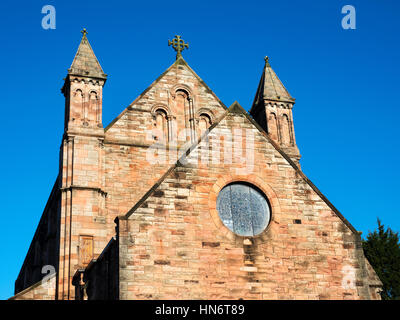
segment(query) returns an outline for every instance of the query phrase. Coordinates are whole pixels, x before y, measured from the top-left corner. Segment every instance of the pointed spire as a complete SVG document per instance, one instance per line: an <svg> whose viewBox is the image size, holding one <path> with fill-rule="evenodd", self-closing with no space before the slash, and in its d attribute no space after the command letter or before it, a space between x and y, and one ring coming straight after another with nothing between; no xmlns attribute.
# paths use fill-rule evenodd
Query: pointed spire
<svg viewBox="0 0 400 320"><path fill-rule="evenodd" d="M265 56L265 64L262 75L250 113L254 120L259 124L261 128L267 132L271 139L275 141L286 154L287 154L298 164L300 157L301 157L295 140L292 109L295 101L291 96L278 77L272 68L269 62L269 58Z"/></svg>
<svg viewBox="0 0 400 320"><path fill-rule="evenodd" d="M105 79L108 77L103 71L100 64L97 59L91 47L87 38L87 32L85 28L81 32L83 35L78 49L68 73L72 75L76 75L96 78Z"/></svg>
<svg viewBox="0 0 400 320"><path fill-rule="evenodd" d="M291 97L291 96L274 71L269 63L269 59L266 55L265 59L265 64L263 72L257 91L254 102L253 103L253 107L261 102L265 100L271 100L289 102L294 103L295 99Z"/></svg>
<svg viewBox="0 0 400 320"><path fill-rule="evenodd" d="M235 100L229 108L228 107L229 111L229 112L233 113L237 113L241 114L242 113L247 114L247 113L240 104L236 101Z"/></svg>

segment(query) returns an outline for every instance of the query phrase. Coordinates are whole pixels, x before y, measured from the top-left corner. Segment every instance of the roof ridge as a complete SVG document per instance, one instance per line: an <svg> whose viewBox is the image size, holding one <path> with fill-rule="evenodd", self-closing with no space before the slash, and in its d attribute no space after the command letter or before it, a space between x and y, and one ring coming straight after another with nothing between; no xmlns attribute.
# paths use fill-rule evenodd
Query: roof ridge
<svg viewBox="0 0 400 320"><path fill-rule="evenodd" d="M266 99L270 98L275 99L277 98L279 100L286 101L285 99L292 101L293 99L288 91L276 73L272 68L269 62L269 58L265 56L265 64L264 68L269 70L268 71L270 79L269 79L272 86L275 92L275 97L273 96L268 96L267 88L266 87L267 83L266 81L267 79L264 80L264 90L263 94ZM286 97L282 97L280 92L277 91L283 91L286 95Z"/></svg>
<svg viewBox="0 0 400 320"><path fill-rule="evenodd" d="M176 62L180 60L182 60L183 64L188 67L189 71L191 71L193 74L199 81L216 99L225 109L228 109L225 105L216 95L213 91L202 79L189 65L185 60L183 57L179 57Z"/></svg>
<svg viewBox="0 0 400 320"><path fill-rule="evenodd" d="M270 68L268 68L268 72L269 76L271 79L272 85L276 96L279 96L277 91L276 86L273 80L272 69ZM264 94L265 96L265 91Z"/></svg>

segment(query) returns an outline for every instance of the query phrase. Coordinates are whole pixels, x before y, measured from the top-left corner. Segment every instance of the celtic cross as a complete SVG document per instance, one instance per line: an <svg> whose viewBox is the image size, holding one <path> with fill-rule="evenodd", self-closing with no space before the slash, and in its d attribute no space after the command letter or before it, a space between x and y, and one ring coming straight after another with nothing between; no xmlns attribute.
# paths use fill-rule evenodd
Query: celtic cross
<svg viewBox="0 0 400 320"><path fill-rule="evenodd" d="M168 40L168 45L171 46L171 44L173 48L177 53L176 58L177 60L180 56L181 58L181 53L185 48L188 49L189 47L188 43L185 43L183 39L181 39L180 35L176 35L171 42L171 40Z"/></svg>

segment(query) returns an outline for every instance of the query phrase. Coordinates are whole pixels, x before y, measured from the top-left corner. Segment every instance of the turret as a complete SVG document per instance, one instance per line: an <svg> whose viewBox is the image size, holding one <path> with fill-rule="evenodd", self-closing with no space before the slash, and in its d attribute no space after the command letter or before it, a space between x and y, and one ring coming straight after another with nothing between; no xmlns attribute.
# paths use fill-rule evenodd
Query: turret
<svg viewBox="0 0 400 320"><path fill-rule="evenodd" d="M294 130L292 109L295 102L272 68L267 57L265 57L265 64L261 78L253 104L249 112L255 120L281 148L284 152L288 154L297 164L301 157L296 143Z"/></svg>

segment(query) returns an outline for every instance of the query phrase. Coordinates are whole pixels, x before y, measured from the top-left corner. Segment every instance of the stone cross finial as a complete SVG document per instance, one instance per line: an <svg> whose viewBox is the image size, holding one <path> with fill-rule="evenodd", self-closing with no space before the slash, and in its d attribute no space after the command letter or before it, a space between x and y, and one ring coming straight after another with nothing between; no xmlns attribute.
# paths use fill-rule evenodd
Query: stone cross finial
<svg viewBox="0 0 400 320"><path fill-rule="evenodd" d="M266 55L264 59L265 61L265 65L268 66L269 66L269 57L267 56Z"/></svg>
<svg viewBox="0 0 400 320"><path fill-rule="evenodd" d="M84 35L82 36L86 36L86 35L88 32L87 33L86 28L82 28L84 29L80 32Z"/></svg>
<svg viewBox="0 0 400 320"><path fill-rule="evenodd" d="M189 44L184 42L183 38L182 40L180 36L181 35L176 35L171 42L171 40L168 40L168 45L171 46L171 44L173 48L177 53L176 58L177 60L180 56L181 58L181 53L185 48L187 49L189 48Z"/></svg>

